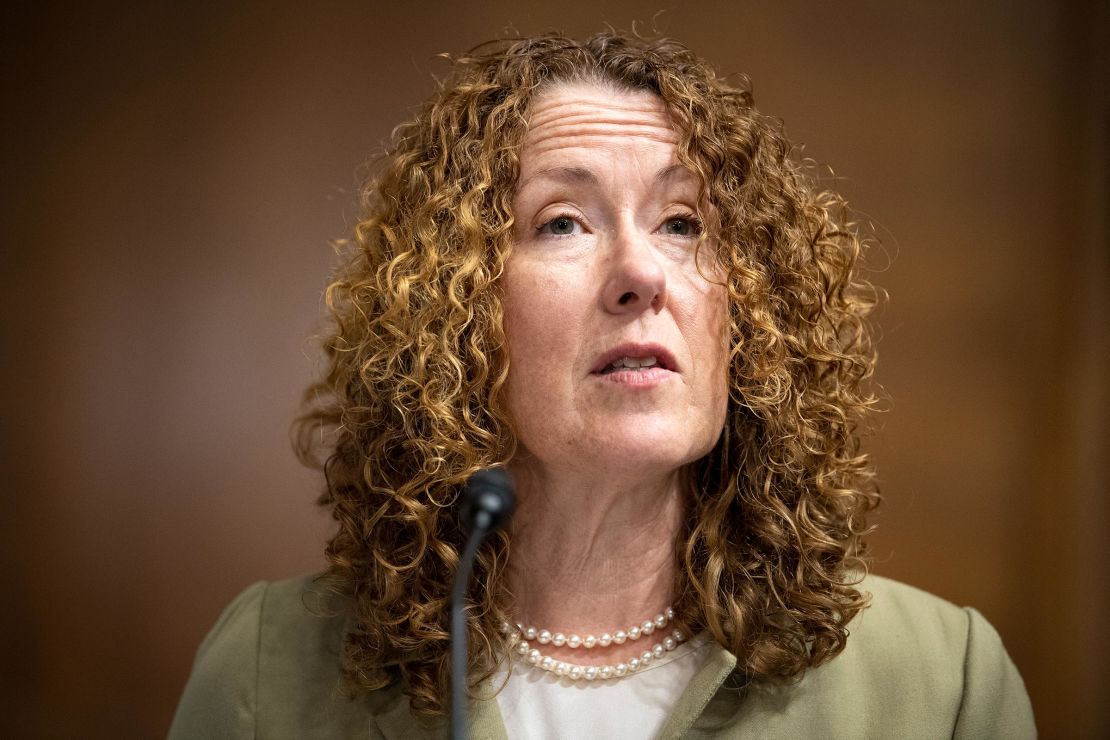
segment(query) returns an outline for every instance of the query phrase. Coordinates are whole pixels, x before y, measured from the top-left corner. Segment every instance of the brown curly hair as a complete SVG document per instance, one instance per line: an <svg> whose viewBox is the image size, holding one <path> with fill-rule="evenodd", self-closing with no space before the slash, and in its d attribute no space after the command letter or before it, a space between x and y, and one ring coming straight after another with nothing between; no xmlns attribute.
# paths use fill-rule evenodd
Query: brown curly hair
<svg viewBox="0 0 1110 740"><path fill-rule="evenodd" d="M454 505L463 481L480 468L508 463L517 448L504 397L508 365L499 282L512 241L512 200L531 99L555 82L592 81L653 92L664 101L680 131L677 157L701 179L703 239L715 239L730 303L729 403L724 432L712 452L685 470L687 522L676 543L676 607L689 631L705 630L738 658L738 669L747 680L795 678L844 649L848 622L868 603L855 587L864 572L866 516L880 501L872 468L859 446L861 423L877 401L864 387L876 364L867 315L876 302L877 291L860 276L864 243L841 197L817 188L776 121L756 111L747 78L729 82L677 41L607 32L581 43L556 33L484 43L453 61L453 72L410 121L398 126L362 192L362 214L352 237L339 243L344 262L325 293L332 326L325 340L327 375L306 392L307 411L295 424L301 460L324 469L327 488L319 499L339 524L327 548L326 584L348 596L351 612L341 660L345 683L355 694L401 681L417 713L442 713L447 705L450 585L465 538ZM501 531L479 552L469 604L470 657L481 679L490 676L507 649L497 626L509 616L505 574L512 534Z"/></svg>

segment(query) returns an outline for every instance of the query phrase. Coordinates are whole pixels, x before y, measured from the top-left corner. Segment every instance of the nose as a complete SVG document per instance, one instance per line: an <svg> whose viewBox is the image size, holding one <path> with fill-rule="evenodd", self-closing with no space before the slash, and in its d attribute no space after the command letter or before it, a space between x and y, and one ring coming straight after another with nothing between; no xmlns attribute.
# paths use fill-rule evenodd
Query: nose
<svg viewBox="0 0 1110 740"><path fill-rule="evenodd" d="M627 314L640 313L650 310L660 312L667 301L667 282L665 270L647 236L639 233L633 227L621 228L614 241L603 296L605 310L615 314Z"/></svg>

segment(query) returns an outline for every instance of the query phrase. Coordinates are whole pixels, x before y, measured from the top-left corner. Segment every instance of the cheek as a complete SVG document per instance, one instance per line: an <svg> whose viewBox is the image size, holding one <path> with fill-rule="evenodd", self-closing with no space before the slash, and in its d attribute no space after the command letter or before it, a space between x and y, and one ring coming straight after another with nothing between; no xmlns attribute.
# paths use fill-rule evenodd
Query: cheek
<svg viewBox="0 0 1110 740"><path fill-rule="evenodd" d="M710 359L707 365L707 380L710 386L709 391L714 412L724 413L723 409L727 405L728 387L728 357L730 344L727 295L723 287L713 286L706 296L706 309L703 324L701 352Z"/></svg>
<svg viewBox="0 0 1110 740"><path fill-rule="evenodd" d="M705 283L705 278L697 277L688 278L680 311L685 314L686 332L690 339L697 357L702 358L704 366L719 370L727 361L729 338L727 293L724 286Z"/></svg>
<svg viewBox="0 0 1110 740"><path fill-rule="evenodd" d="M506 274L504 293L505 330L511 362L510 373L515 366L525 367L536 355L537 349L542 347L550 330L550 321L552 309L552 286L544 284L543 279L538 279L529 272L517 269Z"/></svg>
<svg viewBox="0 0 1110 740"><path fill-rule="evenodd" d="M508 388L510 404L517 407L516 412L535 412L560 384L559 370L565 371L572 349L568 314L565 310L566 300L556 282L527 270L507 271L504 286L504 319L509 358Z"/></svg>

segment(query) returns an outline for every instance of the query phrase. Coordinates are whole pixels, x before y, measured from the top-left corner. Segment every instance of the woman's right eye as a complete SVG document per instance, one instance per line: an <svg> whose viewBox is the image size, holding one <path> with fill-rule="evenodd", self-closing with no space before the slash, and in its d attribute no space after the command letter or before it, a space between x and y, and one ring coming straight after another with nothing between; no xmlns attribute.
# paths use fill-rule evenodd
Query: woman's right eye
<svg viewBox="0 0 1110 740"><path fill-rule="evenodd" d="M537 231L542 234L549 234L553 236L566 236L573 235L575 226L580 226L579 222L573 217L568 215L559 215L538 227Z"/></svg>

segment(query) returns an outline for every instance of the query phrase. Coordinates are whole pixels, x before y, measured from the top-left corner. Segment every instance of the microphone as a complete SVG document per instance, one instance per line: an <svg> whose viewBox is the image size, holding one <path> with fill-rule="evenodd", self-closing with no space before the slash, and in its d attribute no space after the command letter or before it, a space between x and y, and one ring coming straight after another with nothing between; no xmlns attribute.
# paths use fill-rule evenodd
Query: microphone
<svg viewBox="0 0 1110 740"><path fill-rule="evenodd" d="M474 473L468 480L462 495L461 520L470 533L459 562L453 585L451 608L451 740L465 740L467 729L467 652L467 637L464 601L475 555L485 536L506 524L515 510L515 497L512 479L503 468L487 468Z"/></svg>
<svg viewBox="0 0 1110 740"><path fill-rule="evenodd" d="M486 468L475 473L469 478L463 494L461 511L462 521L473 530L482 529L489 533L505 525L515 510L514 484L508 473L503 468Z"/></svg>

